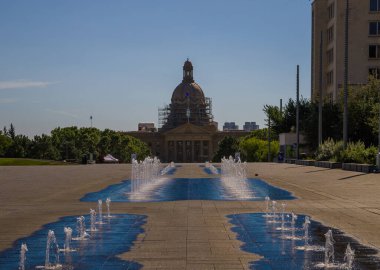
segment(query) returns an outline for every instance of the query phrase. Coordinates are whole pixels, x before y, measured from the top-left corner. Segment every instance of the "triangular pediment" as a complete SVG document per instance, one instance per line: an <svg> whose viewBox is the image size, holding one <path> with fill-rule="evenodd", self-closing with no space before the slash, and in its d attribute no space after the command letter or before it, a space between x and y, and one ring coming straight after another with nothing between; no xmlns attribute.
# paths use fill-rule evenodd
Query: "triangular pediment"
<svg viewBox="0 0 380 270"><path fill-rule="evenodd" d="M187 124L184 124L175 128L165 132L164 134L166 135L175 134L211 134L215 132L214 127L210 126L200 126L194 125L190 123L185 123Z"/></svg>

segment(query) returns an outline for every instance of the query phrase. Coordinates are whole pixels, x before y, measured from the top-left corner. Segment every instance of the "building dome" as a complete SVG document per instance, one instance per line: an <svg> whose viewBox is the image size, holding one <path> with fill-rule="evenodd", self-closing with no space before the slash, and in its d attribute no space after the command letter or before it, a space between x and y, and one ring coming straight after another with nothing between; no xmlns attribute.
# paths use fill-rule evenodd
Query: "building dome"
<svg viewBox="0 0 380 270"><path fill-rule="evenodd" d="M190 83L186 82L182 82L177 86L173 92L171 100L172 105L173 104L187 104L187 102L191 103L192 104L205 104L205 97L203 91L200 86L196 83L194 82Z"/></svg>

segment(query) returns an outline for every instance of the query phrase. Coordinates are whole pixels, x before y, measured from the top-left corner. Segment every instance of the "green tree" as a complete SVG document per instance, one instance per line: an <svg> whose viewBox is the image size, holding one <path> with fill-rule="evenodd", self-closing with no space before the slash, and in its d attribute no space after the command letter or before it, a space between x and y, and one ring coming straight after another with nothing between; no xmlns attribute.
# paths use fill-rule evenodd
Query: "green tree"
<svg viewBox="0 0 380 270"><path fill-rule="evenodd" d="M52 138L45 134L40 135L42 136L35 136L32 142L31 143L30 152L28 156L32 158L39 159L55 160L59 160L60 158L60 154L58 150L53 144Z"/></svg>
<svg viewBox="0 0 380 270"><path fill-rule="evenodd" d="M218 149L213 158L214 161L220 162L223 157L229 158L227 157L232 156L234 157L236 152L239 152L239 144L237 139L233 137L229 136L225 136L218 144Z"/></svg>
<svg viewBox="0 0 380 270"><path fill-rule="evenodd" d="M249 137L241 140L239 144L239 149L244 160L248 161L249 162L263 162L268 160L268 152L269 150L268 145L268 141L259 139L254 137ZM277 141L272 141L270 147L271 155L272 159L276 157L279 151L279 142Z"/></svg>
<svg viewBox="0 0 380 270"><path fill-rule="evenodd" d="M8 151L8 149L12 144L12 140L6 135L2 134L1 130L0 132L0 157L4 157Z"/></svg>

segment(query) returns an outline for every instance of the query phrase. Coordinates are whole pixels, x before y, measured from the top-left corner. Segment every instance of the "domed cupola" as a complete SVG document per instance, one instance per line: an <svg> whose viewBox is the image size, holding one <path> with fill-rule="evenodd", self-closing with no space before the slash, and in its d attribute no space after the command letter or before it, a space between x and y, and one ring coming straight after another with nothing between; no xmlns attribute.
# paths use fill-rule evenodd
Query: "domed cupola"
<svg viewBox="0 0 380 270"><path fill-rule="evenodd" d="M190 62L188 58L184 64L183 69L183 81L181 82L188 83L192 83L194 82L193 75L193 66L191 62Z"/></svg>
<svg viewBox="0 0 380 270"><path fill-rule="evenodd" d="M198 84L194 82L193 73L193 64L187 59L183 66L183 81L174 89L171 100L171 103L168 108L169 110L167 116L163 122L164 122L162 129L170 129L186 123L203 126L211 123L213 118L211 108L210 99L206 99L202 89Z"/></svg>
<svg viewBox="0 0 380 270"><path fill-rule="evenodd" d="M188 104L188 103L201 105L205 105L205 97L202 89L198 84L194 82L193 75L193 66L191 62L187 59L183 66L183 79L181 83L177 86L173 92L171 100L172 104Z"/></svg>

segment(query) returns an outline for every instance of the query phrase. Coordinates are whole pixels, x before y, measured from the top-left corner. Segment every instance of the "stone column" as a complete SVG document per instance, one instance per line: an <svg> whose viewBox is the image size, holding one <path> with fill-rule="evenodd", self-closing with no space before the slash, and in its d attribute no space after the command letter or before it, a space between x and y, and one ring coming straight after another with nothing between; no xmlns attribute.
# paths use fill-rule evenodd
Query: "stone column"
<svg viewBox="0 0 380 270"><path fill-rule="evenodd" d="M177 162L177 141L172 141L174 142L174 146L173 161L176 162Z"/></svg>
<svg viewBox="0 0 380 270"><path fill-rule="evenodd" d="M186 160L186 144L185 146L186 141L182 141L182 149L183 147L182 156L182 162L185 162Z"/></svg>
<svg viewBox="0 0 380 270"><path fill-rule="evenodd" d="M194 162L194 142L196 141L191 141L191 162Z"/></svg>
<svg viewBox="0 0 380 270"><path fill-rule="evenodd" d="M203 140L200 140L200 158L202 162L204 162L203 153Z"/></svg>

